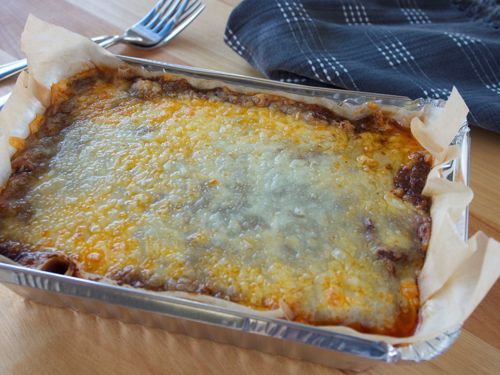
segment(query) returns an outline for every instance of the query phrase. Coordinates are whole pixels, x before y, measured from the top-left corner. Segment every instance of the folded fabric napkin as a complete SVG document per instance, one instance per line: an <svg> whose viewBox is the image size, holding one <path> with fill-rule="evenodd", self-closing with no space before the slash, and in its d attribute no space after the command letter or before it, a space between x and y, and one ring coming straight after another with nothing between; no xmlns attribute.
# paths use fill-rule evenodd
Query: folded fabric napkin
<svg viewBox="0 0 500 375"><path fill-rule="evenodd" d="M453 86L457 87L471 108L471 123L500 133L500 1L490 0L379 0L243 0L233 11L229 18L224 38L230 47L268 77L282 81L402 95L414 98L447 98Z"/></svg>

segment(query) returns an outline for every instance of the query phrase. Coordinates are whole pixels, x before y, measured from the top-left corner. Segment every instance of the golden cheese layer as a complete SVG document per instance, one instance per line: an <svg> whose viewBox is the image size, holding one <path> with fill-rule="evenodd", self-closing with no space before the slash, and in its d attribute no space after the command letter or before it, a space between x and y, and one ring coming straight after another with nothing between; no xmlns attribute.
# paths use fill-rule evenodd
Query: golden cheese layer
<svg viewBox="0 0 500 375"><path fill-rule="evenodd" d="M416 275L422 264L424 254L418 231L425 213L394 193L394 179L401 167L412 163L411 156L422 148L405 129L394 125L387 131L358 131L346 121L336 122L315 119L299 111L289 114L277 107L231 103L209 93L201 95L191 92L166 93L159 82L99 79L73 96L62 108L69 121L58 134L55 149L46 166L29 184L23 197L23 204L29 215L8 215L1 220L0 239L27 244L38 251L62 251L69 255L82 270L127 284L155 290L182 290L214 295L258 309L284 308L291 319L318 324L344 324L366 331L400 335L409 333L415 328L418 299Z"/></svg>

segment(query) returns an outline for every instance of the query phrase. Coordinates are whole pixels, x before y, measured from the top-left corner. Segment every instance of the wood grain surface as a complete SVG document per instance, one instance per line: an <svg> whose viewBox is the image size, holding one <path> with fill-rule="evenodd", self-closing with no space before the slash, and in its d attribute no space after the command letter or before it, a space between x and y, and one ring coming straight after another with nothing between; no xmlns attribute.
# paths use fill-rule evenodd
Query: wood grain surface
<svg viewBox="0 0 500 375"><path fill-rule="evenodd" d="M42 306L25 300L0 285L0 374L74 374L237 374L341 374L340 371L316 365L188 337L52 307ZM0 14L0 63L23 57L18 44L26 18L29 13L87 36L117 33L144 15L156 0L44 0L2 0ZM466 323L462 334L455 345L445 354L430 362L414 365L378 365L365 373L370 374L455 374L500 374L500 283L497 283L483 302ZM223 32L227 18L238 0L203 0L207 7L203 14L187 29L171 43L159 49L144 51L120 45L111 50L116 53L255 76L261 75L223 43ZM472 129L472 186L476 196L471 207L470 232L481 230L496 238L500 239L500 135L478 129ZM10 92L15 79L0 82L0 95Z"/></svg>

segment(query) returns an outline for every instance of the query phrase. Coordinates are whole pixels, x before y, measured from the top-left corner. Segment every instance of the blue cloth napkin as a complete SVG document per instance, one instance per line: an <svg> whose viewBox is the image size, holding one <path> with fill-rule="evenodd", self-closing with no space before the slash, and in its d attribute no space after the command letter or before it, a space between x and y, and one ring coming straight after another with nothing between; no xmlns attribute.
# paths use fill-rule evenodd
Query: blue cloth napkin
<svg viewBox="0 0 500 375"><path fill-rule="evenodd" d="M228 20L224 38L228 45L257 69L272 79L303 84L328 86L346 89L403 95L413 98L437 98L446 99L454 85L459 89L471 111L470 121L474 124L500 133L500 0L364 0L243 0L233 11Z"/></svg>

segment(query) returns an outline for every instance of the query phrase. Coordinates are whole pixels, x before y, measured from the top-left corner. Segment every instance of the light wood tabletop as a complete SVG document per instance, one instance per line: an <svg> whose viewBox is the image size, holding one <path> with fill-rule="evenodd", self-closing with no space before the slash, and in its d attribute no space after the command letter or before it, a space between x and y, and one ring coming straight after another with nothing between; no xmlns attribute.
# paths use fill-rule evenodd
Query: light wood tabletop
<svg viewBox="0 0 500 375"><path fill-rule="evenodd" d="M161 374L232 374L236 373L259 374L338 374L342 372L321 366L192 338L155 329L104 319L67 310L39 305L27 301L0 285L0 374ZM19 45L20 36L26 19L29 13L87 36L116 33L133 23L149 9L156 0L44 0L3 0L0 13L0 64L22 57ZM483 302L465 324L465 328L457 342L449 351L433 361L415 365L391 365L381 364L367 371L368 374L498 374L500 367L500 283L497 283ZM145 51L123 46L114 46L111 51L122 54L254 76L262 76L223 42L223 32L227 18L238 0L203 0L207 7L203 14L187 29L171 43L159 49ZM478 129L472 129L472 185L475 195L471 208L470 233L482 230L494 238L500 239L500 135ZM10 91L16 80L12 78L0 84L0 96Z"/></svg>

